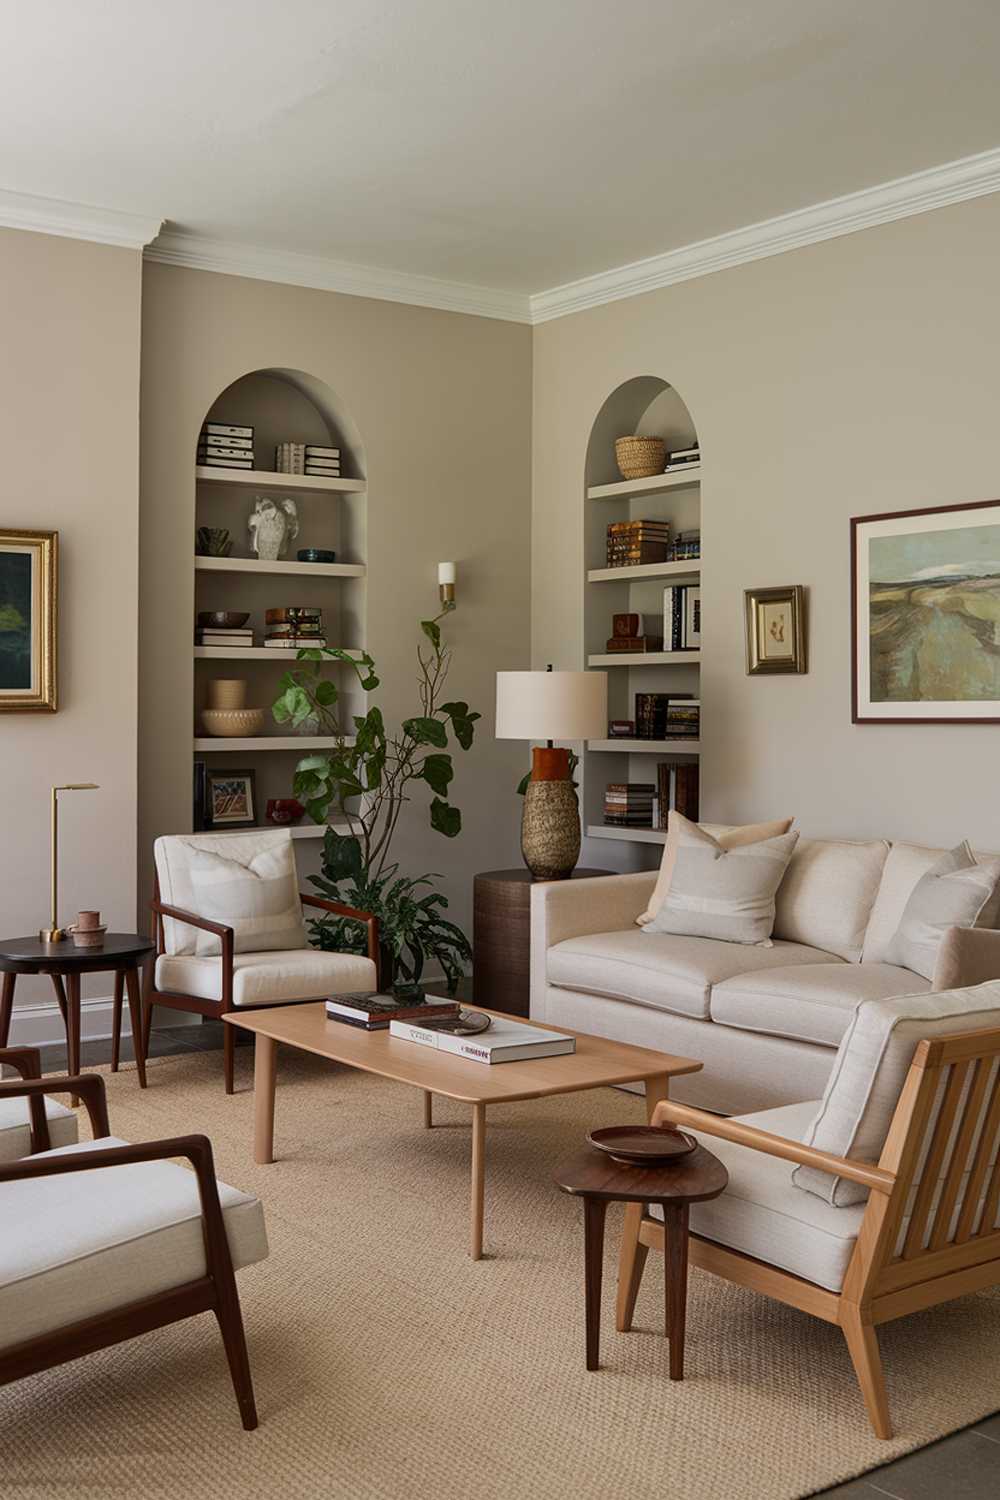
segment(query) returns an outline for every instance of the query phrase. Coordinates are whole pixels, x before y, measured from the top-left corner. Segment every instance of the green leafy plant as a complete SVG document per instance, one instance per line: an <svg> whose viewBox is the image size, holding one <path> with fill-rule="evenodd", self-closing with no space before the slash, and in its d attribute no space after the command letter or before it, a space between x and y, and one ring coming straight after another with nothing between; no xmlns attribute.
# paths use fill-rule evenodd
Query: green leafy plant
<svg viewBox="0 0 1000 1500"><path fill-rule="evenodd" d="M371 655L334 648L300 649L294 668L283 676L272 712L277 723L296 729L307 720L316 720L318 734L337 740L333 749L304 757L297 766L292 789L315 823L335 822L348 831L329 826L324 838L322 875L311 879L324 895L380 916L384 983L393 983L397 974L416 983L428 957L440 963L453 989L472 950L460 929L441 915L448 903L439 891L418 897L415 892L439 876L401 877L389 854L402 811L420 789L431 794L427 810L431 827L448 839L459 835L462 812L447 799L454 772L450 742L466 751L472 746L478 713L461 700L441 702L452 656L442 640L441 622L454 606L448 606L436 618L419 622L425 642L417 647L419 714L404 720L398 730L387 729L381 709L374 705L345 727L340 690L323 672L332 660L349 666L363 692L373 692L380 684ZM364 952L363 929L349 919L325 918L311 924L319 946Z"/></svg>

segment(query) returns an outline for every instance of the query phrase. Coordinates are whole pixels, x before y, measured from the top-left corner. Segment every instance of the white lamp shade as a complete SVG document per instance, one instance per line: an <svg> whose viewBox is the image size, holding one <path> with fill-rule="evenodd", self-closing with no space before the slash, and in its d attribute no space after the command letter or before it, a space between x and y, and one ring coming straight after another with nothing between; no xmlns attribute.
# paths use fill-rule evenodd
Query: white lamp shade
<svg viewBox="0 0 1000 1500"><path fill-rule="evenodd" d="M572 672L517 671L497 673L496 738L572 741L605 737L607 730L607 674L603 672Z"/></svg>

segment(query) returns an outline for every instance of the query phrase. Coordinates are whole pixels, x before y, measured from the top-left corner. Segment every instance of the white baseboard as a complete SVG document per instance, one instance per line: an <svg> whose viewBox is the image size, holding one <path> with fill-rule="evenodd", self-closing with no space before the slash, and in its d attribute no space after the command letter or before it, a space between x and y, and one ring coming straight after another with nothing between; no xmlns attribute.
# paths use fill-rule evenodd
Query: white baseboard
<svg viewBox="0 0 1000 1500"><path fill-rule="evenodd" d="M12 1018L10 1040L12 1046L41 1046L65 1042L65 1029L59 1008L55 1001L16 1006ZM113 996L90 998L81 1002L81 1040L86 1041L110 1038L112 1032ZM153 1018L157 1028L195 1024L195 1017L186 1013L171 1011L161 1007ZM132 1034L129 1009L127 1002L123 1006L122 1034L126 1036Z"/></svg>

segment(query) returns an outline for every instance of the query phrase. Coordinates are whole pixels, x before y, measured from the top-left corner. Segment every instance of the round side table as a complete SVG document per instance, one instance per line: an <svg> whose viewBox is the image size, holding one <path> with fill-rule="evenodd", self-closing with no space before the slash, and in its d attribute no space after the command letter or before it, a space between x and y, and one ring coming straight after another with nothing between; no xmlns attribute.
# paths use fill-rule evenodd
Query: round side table
<svg viewBox="0 0 1000 1500"><path fill-rule="evenodd" d="M474 876L473 917L473 1003L479 1006L517 1016L528 1017L530 1006L530 904L532 886L538 883L527 869L522 867L478 873ZM612 871L577 866L569 879L580 879L611 875Z"/></svg>
<svg viewBox="0 0 1000 1500"><path fill-rule="evenodd" d="M123 988L127 989L140 1085L146 1087L145 1060L142 1050L142 1021L138 968L154 954L154 943L140 935L108 932L101 947L77 948L70 937L50 944L33 937L0 940L0 972L3 976L0 998L0 1048L8 1043L16 979L19 974L50 975L66 1029L69 1075L77 1075L80 1070L80 981L83 974L110 971L115 973L112 1067L117 1072L120 1037Z"/></svg>
<svg viewBox="0 0 1000 1500"><path fill-rule="evenodd" d="M669 1379L683 1380L688 1258L688 1223L690 1203L711 1200L723 1192L729 1181L727 1169L711 1152L699 1145L694 1151L665 1166L640 1167L618 1162L607 1154L590 1146L562 1164L554 1175L556 1184L566 1193L584 1198L586 1369L599 1369L600 1308L606 1207L609 1202L657 1204L664 1210L665 1331L669 1342Z"/></svg>

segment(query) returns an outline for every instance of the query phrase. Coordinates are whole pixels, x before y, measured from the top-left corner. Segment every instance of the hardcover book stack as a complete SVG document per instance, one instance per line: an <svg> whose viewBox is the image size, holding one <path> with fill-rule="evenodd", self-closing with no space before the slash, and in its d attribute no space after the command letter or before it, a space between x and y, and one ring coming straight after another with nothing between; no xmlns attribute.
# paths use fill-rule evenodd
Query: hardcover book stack
<svg viewBox="0 0 1000 1500"><path fill-rule="evenodd" d="M665 762L658 766L658 782L656 804L657 817L656 826L660 829L666 829L669 811L674 810L692 821L697 821L699 814L699 768L697 763Z"/></svg>
<svg viewBox="0 0 1000 1500"><path fill-rule="evenodd" d="M321 648L327 646L322 620L322 609L313 607L285 607L265 610L265 646L274 649L298 650L305 648Z"/></svg>
<svg viewBox="0 0 1000 1500"><path fill-rule="evenodd" d="M665 472L669 472L695 464L700 463L700 450L697 440L693 445L685 448L670 451L668 455Z"/></svg>
<svg viewBox="0 0 1000 1500"><path fill-rule="evenodd" d="M666 649L672 651L695 650L700 647L701 623L701 587L682 585L665 587L663 593L663 637Z"/></svg>
<svg viewBox="0 0 1000 1500"><path fill-rule="evenodd" d="M368 992L348 992L327 999L325 1008L328 1020L358 1027L367 1031L388 1030L391 1022L397 1020L418 1021L441 1017L457 1017L460 1008L457 1002L433 997L411 997L401 1000L391 994Z"/></svg>
<svg viewBox="0 0 1000 1500"><path fill-rule="evenodd" d="M658 740L677 738L698 738L700 731L700 701L689 694L635 693L635 737L639 739Z"/></svg>
<svg viewBox="0 0 1000 1500"><path fill-rule="evenodd" d="M654 622L651 618L635 613L613 614L613 635L607 640L606 647L608 653L633 653L662 650L663 637L650 627Z"/></svg>
<svg viewBox="0 0 1000 1500"><path fill-rule="evenodd" d="M199 627L196 630L195 640L197 645L209 647L252 647L254 643L254 633L251 627L233 628Z"/></svg>
<svg viewBox="0 0 1000 1500"><path fill-rule="evenodd" d="M606 560L608 568L658 563L666 561L670 538L670 526L667 521L639 520L611 523L607 528L607 555Z"/></svg>
<svg viewBox="0 0 1000 1500"><path fill-rule="evenodd" d="M700 700L688 697L684 698L673 696L668 700L664 738L669 740L682 739L697 740L700 736Z"/></svg>
<svg viewBox="0 0 1000 1500"><path fill-rule="evenodd" d="M254 466L253 442L254 430L252 426L233 425L207 421L203 425L199 438L197 453L197 463L202 466L241 470L251 470Z"/></svg>
<svg viewBox="0 0 1000 1500"><path fill-rule="evenodd" d="M305 474L305 455L306 447L304 443L285 442L275 445L275 472L290 474Z"/></svg>
<svg viewBox="0 0 1000 1500"><path fill-rule="evenodd" d="M701 553L701 540L699 531L690 530L678 533L668 549L667 561L687 561L700 559Z"/></svg>
<svg viewBox="0 0 1000 1500"><path fill-rule="evenodd" d="M306 445L304 451L304 473L320 477L335 478L340 477L340 449L335 447L312 445Z"/></svg>
<svg viewBox="0 0 1000 1500"><path fill-rule="evenodd" d="M604 822L606 826L644 828L653 828L653 807L656 788L653 783L609 783L606 788L604 812Z"/></svg>

